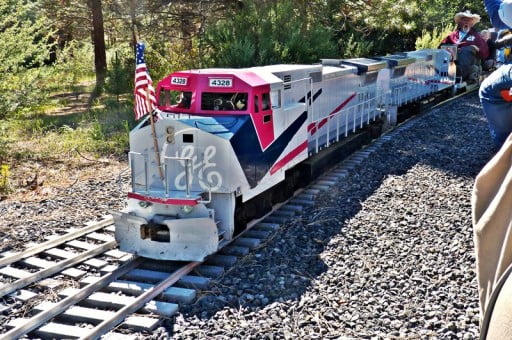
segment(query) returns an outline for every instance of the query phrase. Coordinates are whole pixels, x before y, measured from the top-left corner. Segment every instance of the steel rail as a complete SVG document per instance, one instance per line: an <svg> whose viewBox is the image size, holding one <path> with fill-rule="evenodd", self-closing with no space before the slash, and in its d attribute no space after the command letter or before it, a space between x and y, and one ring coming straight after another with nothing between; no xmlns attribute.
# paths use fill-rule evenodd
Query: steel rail
<svg viewBox="0 0 512 340"><path fill-rule="evenodd" d="M0 258L0 267L6 266L13 263L25 258L44 251L73 239L77 238L84 235L95 231L113 223L113 218L111 215L107 215L104 219L93 224L64 235L60 237L34 246L19 253L14 254L6 257Z"/></svg>
<svg viewBox="0 0 512 340"><path fill-rule="evenodd" d="M66 268L98 255L117 246L117 241L111 241L106 243L102 244L95 248L68 259L61 261L50 267L43 269L28 276L17 280L12 283L5 284L0 287L0 298L4 296L39 280L59 272Z"/></svg>
<svg viewBox="0 0 512 340"><path fill-rule="evenodd" d="M0 340L14 340L34 330L44 323L63 312L68 308L85 298L94 292L102 288L142 263L143 259L137 257L136 256L112 272L103 276L97 281L88 285L81 289L74 295L67 297L56 304L50 309L39 313L31 318L23 325L14 328L8 332L0 336Z"/></svg>
<svg viewBox="0 0 512 340"><path fill-rule="evenodd" d="M84 332L90 331L79 339L97 339L123 321L128 315L132 314L143 307L147 303L152 300L158 295L160 294L171 285L175 283L182 277L190 272L203 262L191 262L172 273L152 289L147 291L136 298L134 302L120 309L109 319L105 320L92 329L90 330L84 328Z"/></svg>

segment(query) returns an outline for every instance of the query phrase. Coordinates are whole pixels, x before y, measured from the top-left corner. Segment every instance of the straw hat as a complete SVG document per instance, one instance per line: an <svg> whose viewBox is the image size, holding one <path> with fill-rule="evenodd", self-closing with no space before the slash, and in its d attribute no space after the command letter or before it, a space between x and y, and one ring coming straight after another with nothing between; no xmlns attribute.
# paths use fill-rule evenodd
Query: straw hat
<svg viewBox="0 0 512 340"><path fill-rule="evenodd" d="M472 25L474 25L479 22L480 22L481 18L480 15L476 14L472 14L470 11L466 11L464 12L460 12L455 15L454 20L457 25L458 25L460 20L464 17L472 19Z"/></svg>

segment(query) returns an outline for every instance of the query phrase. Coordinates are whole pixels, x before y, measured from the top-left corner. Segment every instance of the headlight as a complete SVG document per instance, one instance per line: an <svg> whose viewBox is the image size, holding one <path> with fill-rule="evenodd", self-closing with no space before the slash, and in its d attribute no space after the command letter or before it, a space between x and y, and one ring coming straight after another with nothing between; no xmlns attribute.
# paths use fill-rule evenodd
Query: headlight
<svg viewBox="0 0 512 340"><path fill-rule="evenodd" d="M181 207L182 211L186 214L188 214L192 212L194 208L193 206L189 205L185 205Z"/></svg>
<svg viewBox="0 0 512 340"><path fill-rule="evenodd" d="M143 201L139 201L139 203L138 203L140 207L145 208L149 207L152 203L151 202Z"/></svg>

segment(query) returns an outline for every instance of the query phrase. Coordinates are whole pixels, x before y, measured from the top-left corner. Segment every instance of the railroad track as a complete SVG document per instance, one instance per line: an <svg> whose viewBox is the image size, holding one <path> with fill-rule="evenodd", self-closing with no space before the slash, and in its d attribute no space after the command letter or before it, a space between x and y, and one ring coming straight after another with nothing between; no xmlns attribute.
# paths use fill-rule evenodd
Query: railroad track
<svg viewBox="0 0 512 340"><path fill-rule="evenodd" d="M362 162L397 134L412 126L414 116L357 152L318 178L306 188L298 192L286 202L278 205L267 215L258 220L251 222L247 231L241 234L217 254L211 256L204 262L180 262L148 260L119 251L113 236L114 229L112 216L107 216L101 220L29 248L22 252L13 254L7 253L0 254L0 294L0 298L12 300L27 307L27 317L12 319L5 326L6 332L0 335L0 339L16 339L24 336L44 338L67 338L95 339L104 335L118 338L134 332L150 332L156 329L164 319L173 317L180 305L195 301L198 290L207 290L211 280L220 277L242 257L248 255L252 249L264 245L283 224L301 214L304 209L315 204L315 197L339 182L360 166ZM0 311L8 311L9 307L0 305ZM441 103L437 106L458 98L458 96Z"/></svg>
<svg viewBox="0 0 512 340"><path fill-rule="evenodd" d="M15 254L0 254L0 274L11 281L0 286L0 297L9 297L25 304L35 303L28 318L13 319L7 325L8 331L0 335L0 339L16 339L25 335L43 338L73 338L94 339L104 335L118 337L122 335L122 327L134 332L151 332L159 325L162 319L172 317L178 310L179 304L194 302L198 290L207 290L211 280L223 275L226 269L232 267L240 257L248 255L252 249L264 245L284 223L297 216L307 207L314 205L316 196L343 178L373 152L373 148L368 148L355 154L341 165L318 179L307 188L299 191L288 202L277 205L267 216L250 223L248 230L237 237L217 254L210 256L204 263L196 262L184 263L143 259L117 250L113 235L113 221L111 216L82 228ZM58 302L45 301L33 302L41 299L34 290L42 287L57 288ZM71 286L61 288L56 286L66 286L64 276L72 280L79 288ZM91 272L82 270L86 266L95 269ZM50 281L47 277L56 277Z"/></svg>
<svg viewBox="0 0 512 340"><path fill-rule="evenodd" d="M112 234L114 230L112 217L107 215L104 219L14 254L6 253L0 254L1 298L14 300L25 305L28 317L12 319L5 326L7 331L0 335L0 339L16 339L24 336L44 338L81 338L94 339L106 334L117 337L123 333L109 332L120 325L120 329L127 328L132 332L152 332L163 319L172 317L178 310L179 304L194 302L198 290L206 290L212 278L218 277L240 257L248 254L251 248L261 245L279 225L275 223L254 221L251 230L223 248L220 253L209 257L204 263L196 262L185 263L143 259L115 249L117 245ZM282 222L302 210L296 206L282 205L267 219ZM4 312L8 312L8 306L0 306ZM313 197L303 194L302 199Z"/></svg>

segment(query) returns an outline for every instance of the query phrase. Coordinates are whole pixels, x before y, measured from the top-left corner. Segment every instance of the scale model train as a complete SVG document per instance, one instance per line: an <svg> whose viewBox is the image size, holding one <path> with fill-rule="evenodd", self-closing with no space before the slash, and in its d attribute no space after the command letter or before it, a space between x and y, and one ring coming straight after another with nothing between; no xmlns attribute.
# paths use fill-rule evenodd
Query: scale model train
<svg viewBox="0 0 512 340"><path fill-rule="evenodd" d="M443 49L405 52L379 58L325 59L315 65L277 65L239 69L205 69L174 72L160 81L156 89L158 106L162 117L154 124L155 138L148 117L130 132L131 189L125 210L114 212L116 237L121 250L155 259L200 261L220 248L245 228L248 221L270 210L273 203L285 200L308 177L301 165L317 154L340 144L345 139L376 121L395 123L397 108L444 91L451 93L462 85L456 80L454 63L450 61L450 53Z"/></svg>

